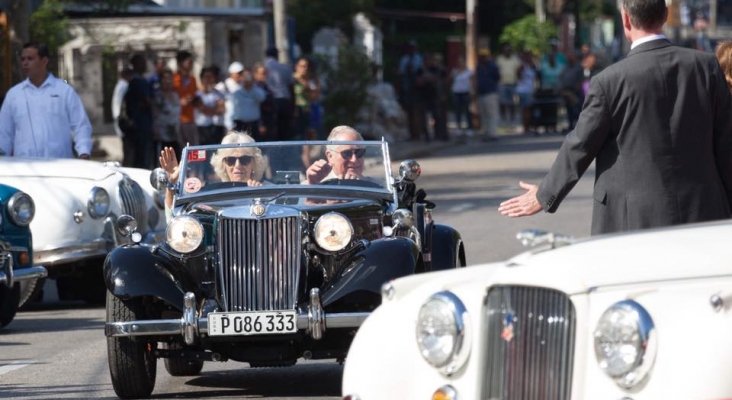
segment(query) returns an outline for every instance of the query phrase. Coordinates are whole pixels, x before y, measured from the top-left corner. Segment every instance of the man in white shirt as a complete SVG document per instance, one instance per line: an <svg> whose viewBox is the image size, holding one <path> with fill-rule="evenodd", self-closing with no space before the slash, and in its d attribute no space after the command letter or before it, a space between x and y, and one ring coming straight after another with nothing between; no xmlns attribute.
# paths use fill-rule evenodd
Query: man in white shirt
<svg viewBox="0 0 732 400"><path fill-rule="evenodd" d="M229 65L228 70L229 76L225 80L218 83L214 88L225 96L226 100L225 105L224 124L228 130L234 129L234 124L232 116L234 112L232 104L232 94L241 88L240 80L245 68L242 63L235 61Z"/></svg>
<svg viewBox="0 0 732 400"><path fill-rule="evenodd" d="M21 55L21 69L28 78L10 89L0 110L0 151L10 156L23 156L47 158L74 158L74 150L80 159L89 159L92 150L91 125L80 98L71 86L48 72L48 50L45 45L31 42L24 45Z"/></svg>
<svg viewBox="0 0 732 400"><path fill-rule="evenodd" d="M123 68L119 73L120 75L113 91L111 106L112 114L114 122L114 129L117 136L121 138L124 137L124 133L118 124L118 120L120 116L123 101L129 86L129 81L132 76L132 70L129 68Z"/></svg>

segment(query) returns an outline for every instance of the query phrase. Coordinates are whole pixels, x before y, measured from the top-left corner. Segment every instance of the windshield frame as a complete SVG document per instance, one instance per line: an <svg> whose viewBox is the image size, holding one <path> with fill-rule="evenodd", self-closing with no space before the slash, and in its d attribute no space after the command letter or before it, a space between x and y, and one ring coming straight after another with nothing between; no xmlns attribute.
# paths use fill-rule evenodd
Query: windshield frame
<svg viewBox="0 0 732 400"><path fill-rule="evenodd" d="M394 185L395 179L392 172L388 143L382 137L382 141L339 141L275 141L187 146L182 151L180 166L182 172L188 166L188 154L193 151L202 150L208 151L226 148L259 147L258 148L289 146L363 145L372 148L380 147L382 158L385 187L381 188L373 188L353 186L331 185L305 185L301 184L283 185L267 185L251 187L224 188L201 192L181 194L182 186L180 180L175 184L174 195L174 207L193 202L207 201L233 197L227 194L236 193L238 197L245 196L254 198L270 196L272 193L291 192L304 195L320 193L330 193L347 197L354 197L363 196L369 198L389 201L394 204L398 204L398 194Z"/></svg>

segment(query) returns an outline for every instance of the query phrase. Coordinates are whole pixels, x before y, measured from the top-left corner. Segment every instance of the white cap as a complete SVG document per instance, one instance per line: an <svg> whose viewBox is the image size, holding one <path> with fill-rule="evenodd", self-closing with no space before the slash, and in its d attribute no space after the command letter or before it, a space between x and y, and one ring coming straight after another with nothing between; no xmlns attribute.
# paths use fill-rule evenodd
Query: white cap
<svg viewBox="0 0 732 400"><path fill-rule="evenodd" d="M244 69L244 65L237 61L233 62L232 62L228 68L228 72L231 74L234 73L238 73L243 71Z"/></svg>

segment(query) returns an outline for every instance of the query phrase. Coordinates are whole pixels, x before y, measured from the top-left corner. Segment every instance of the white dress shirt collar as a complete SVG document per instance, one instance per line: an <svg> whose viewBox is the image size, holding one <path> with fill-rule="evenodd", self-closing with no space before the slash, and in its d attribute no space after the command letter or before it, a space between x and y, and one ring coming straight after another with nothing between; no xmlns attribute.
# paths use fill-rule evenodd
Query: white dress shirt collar
<svg viewBox="0 0 732 400"><path fill-rule="evenodd" d="M54 77L52 73L48 72L46 78L43 83L39 86L38 87L33 84L28 77L23 82L24 86L27 87L31 87L40 89L46 86L49 86L53 84Z"/></svg>
<svg viewBox="0 0 732 400"><path fill-rule="evenodd" d="M631 46L631 50L640 45L654 40L663 39L667 39L666 35L660 34L650 34L652 35L645 36L636 40L632 42Z"/></svg>

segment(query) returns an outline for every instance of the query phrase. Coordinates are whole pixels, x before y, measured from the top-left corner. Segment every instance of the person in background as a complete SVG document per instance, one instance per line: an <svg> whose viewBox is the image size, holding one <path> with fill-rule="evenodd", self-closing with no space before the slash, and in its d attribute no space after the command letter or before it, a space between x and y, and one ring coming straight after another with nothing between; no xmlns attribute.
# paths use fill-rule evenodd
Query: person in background
<svg viewBox="0 0 732 400"><path fill-rule="evenodd" d="M148 78L148 82L151 88L154 97L160 90L161 84L161 75L164 69L167 69L167 61L161 57L157 57L153 63L153 71Z"/></svg>
<svg viewBox="0 0 732 400"><path fill-rule="evenodd" d="M582 89L583 77L583 69L577 59L577 55L573 52L569 52L567 58L568 63L566 68L562 72L559 77L559 92L565 106L567 112L568 126L567 132L571 131L575 126L581 110L582 104L584 101L584 94Z"/></svg>
<svg viewBox="0 0 732 400"><path fill-rule="evenodd" d="M228 70L229 76L224 80L216 84L215 89L222 93L226 99L225 104L224 124L226 128L230 130L234 127L232 118L233 108L231 102L231 95L241 87L240 80L241 82L241 76L244 70L244 65L237 61L234 61L229 65Z"/></svg>
<svg viewBox="0 0 732 400"><path fill-rule="evenodd" d="M197 128L195 122L194 108L197 101L196 96L198 89L196 78L192 75L193 61L193 55L189 52L184 50L177 53L176 58L178 71L173 75L173 86L180 99L181 110L180 115L180 131L183 142L192 145L196 145L200 142Z"/></svg>
<svg viewBox="0 0 732 400"><path fill-rule="evenodd" d="M253 68L253 77L256 86L266 93L265 100L260 103L260 116L259 133L252 132L252 135L256 140L261 141L266 139L270 140L274 139L273 133L275 129L275 107L273 94L267 83L267 70L263 63L256 63Z"/></svg>
<svg viewBox="0 0 732 400"><path fill-rule="evenodd" d="M120 139L124 139L124 133L119 124L120 113L122 112L122 105L129 86L129 82L133 75L132 69L128 67L124 67L119 72L119 76L114 88L111 101L111 108L115 133Z"/></svg>
<svg viewBox="0 0 732 400"><path fill-rule="evenodd" d="M295 138L299 140L305 140L308 136L308 132L310 125L310 119L311 99L317 96L319 88L313 80L312 82L309 72L309 59L302 57L297 60L295 66L295 70L293 74L294 112L294 122L293 126Z"/></svg>
<svg viewBox="0 0 732 400"><path fill-rule="evenodd" d="M559 77L564 69L566 68L567 62L565 55L558 50L558 42L555 38L550 41L550 47L548 52L542 57L539 68L540 84L541 89L555 93L558 93L559 89Z"/></svg>
<svg viewBox="0 0 732 400"><path fill-rule="evenodd" d="M51 158L73 158L75 151L78 158L89 160L92 148L92 128L80 98L71 86L48 71L49 53L46 45L30 41L24 45L20 56L21 70L27 78L10 89L7 93L0 109L0 152L8 156L21 156Z"/></svg>
<svg viewBox="0 0 732 400"><path fill-rule="evenodd" d="M452 71L451 78L452 78L451 91L453 100L455 120L457 128L462 131L465 136L471 136L473 132L473 124L469 109L471 97L471 88L473 83L474 75L473 71L468 68L464 58L460 57L456 68ZM466 121L465 128L463 128L463 117Z"/></svg>
<svg viewBox="0 0 732 400"><path fill-rule="evenodd" d="M516 87L516 93L519 98L519 104L521 109L523 132L529 134L532 121L531 108L533 101L533 95L536 88L537 72L533 59L533 56L530 51L525 50L521 52L521 64L517 70L518 79Z"/></svg>
<svg viewBox="0 0 732 400"><path fill-rule="evenodd" d="M160 88L158 92L154 94L153 106L154 116L153 126L156 145L156 152L160 152L162 149L167 147L172 148L176 155L181 155L182 141L179 128L180 100L177 93L173 88L173 72L167 68L159 72L160 84Z"/></svg>
<svg viewBox="0 0 732 400"><path fill-rule="evenodd" d="M494 61L492 60L489 48L481 48L478 52L478 63L476 67L476 90L478 98L478 110L480 118L480 138L484 141L489 141L497 139L497 129L499 114L499 100L498 87L500 79L500 72Z"/></svg>
<svg viewBox="0 0 732 400"><path fill-rule="evenodd" d="M215 144L220 142L224 135L225 130L223 121L225 110L225 98L223 94L214 88L217 81L217 68L209 66L202 69L199 76L201 83L201 89L197 92L196 96L199 100L194 110L195 121L198 132L199 143L203 145Z"/></svg>
<svg viewBox="0 0 732 400"><path fill-rule="evenodd" d="M514 53L510 44L504 43L501 48L501 53L497 56L495 61L500 73L499 90L499 97L501 118L504 123L514 123L517 114L516 101L516 87L518 79L517 71L521 65L521 60Z"/></svg>
<svg viewBox="0 0 732 400"><path fill-rule="evenodd" d="M260 105L266 98L266 93L260 87L255 84L251 71L246 68L241 75L242 79L240 88L231 94L231 100L233 111L232 117L234 130L247 133L252 137L259 136L259 132L261 113Z"/></svg>
<svg viewBox="0 0 732 400"><path fill-rule="evenodd" d="M134 73L125 96L125 105L127 114L133 125L130 134L125 133L125 138L129 137L130 145L133 149L129 166L148 169L152 169L154 162L154 145L153 122L152 95L151 87L144 75L147 69L147 62L144 56L139 53L132 56L130 62Z"/></svg>
<svg viewBox="0 0 732 400"><path fill-rule="evenodd" d="M718 44L716 50L716 56L722 70L724 74L727 85L732 91L732 41L723 41Z"/></svg>
<svg viewBox="0 0 732 400"><path fill-rule="evenodd" d="M621 0L621 19L625 36L631 44L631 50L624 59L606 68L591 80L588 94L575 129L567 135L551 168L540 184L519 183L525 192L500 204L499 213L512 218L533 215L542 210L553 213L594 160L596 171L591 234L595 235L730 218L732 205L732 99L723 73L714 55L673 45L662 32L669 13L665 0Z"/></svg>
<svg viewBox="0 0 732 400"><path fill-rule="evenodd" d="M406 44L404 53L400 58L398 67L399 83L399 101L407 116L408 126L410 136L410 140L418 140L422 135L424 112L419 107L420 105L417 98L417 79L423 72L424 64L422 55L418 51L416 41L411 40Z"/></svg>
<svg viewBox="0 0 732 400"><path fill-rule="evenodd" d="M294 137L294 133L292 129L293 109L293 97L292 93L293 81L293 72L291 67L277 60L278 52L277 48L269 48L266 53L265 65L267 72L267 84L273 94L274 110L275 122L274 120L275 133L268 133L269 140L289 140Z"/></svg>

